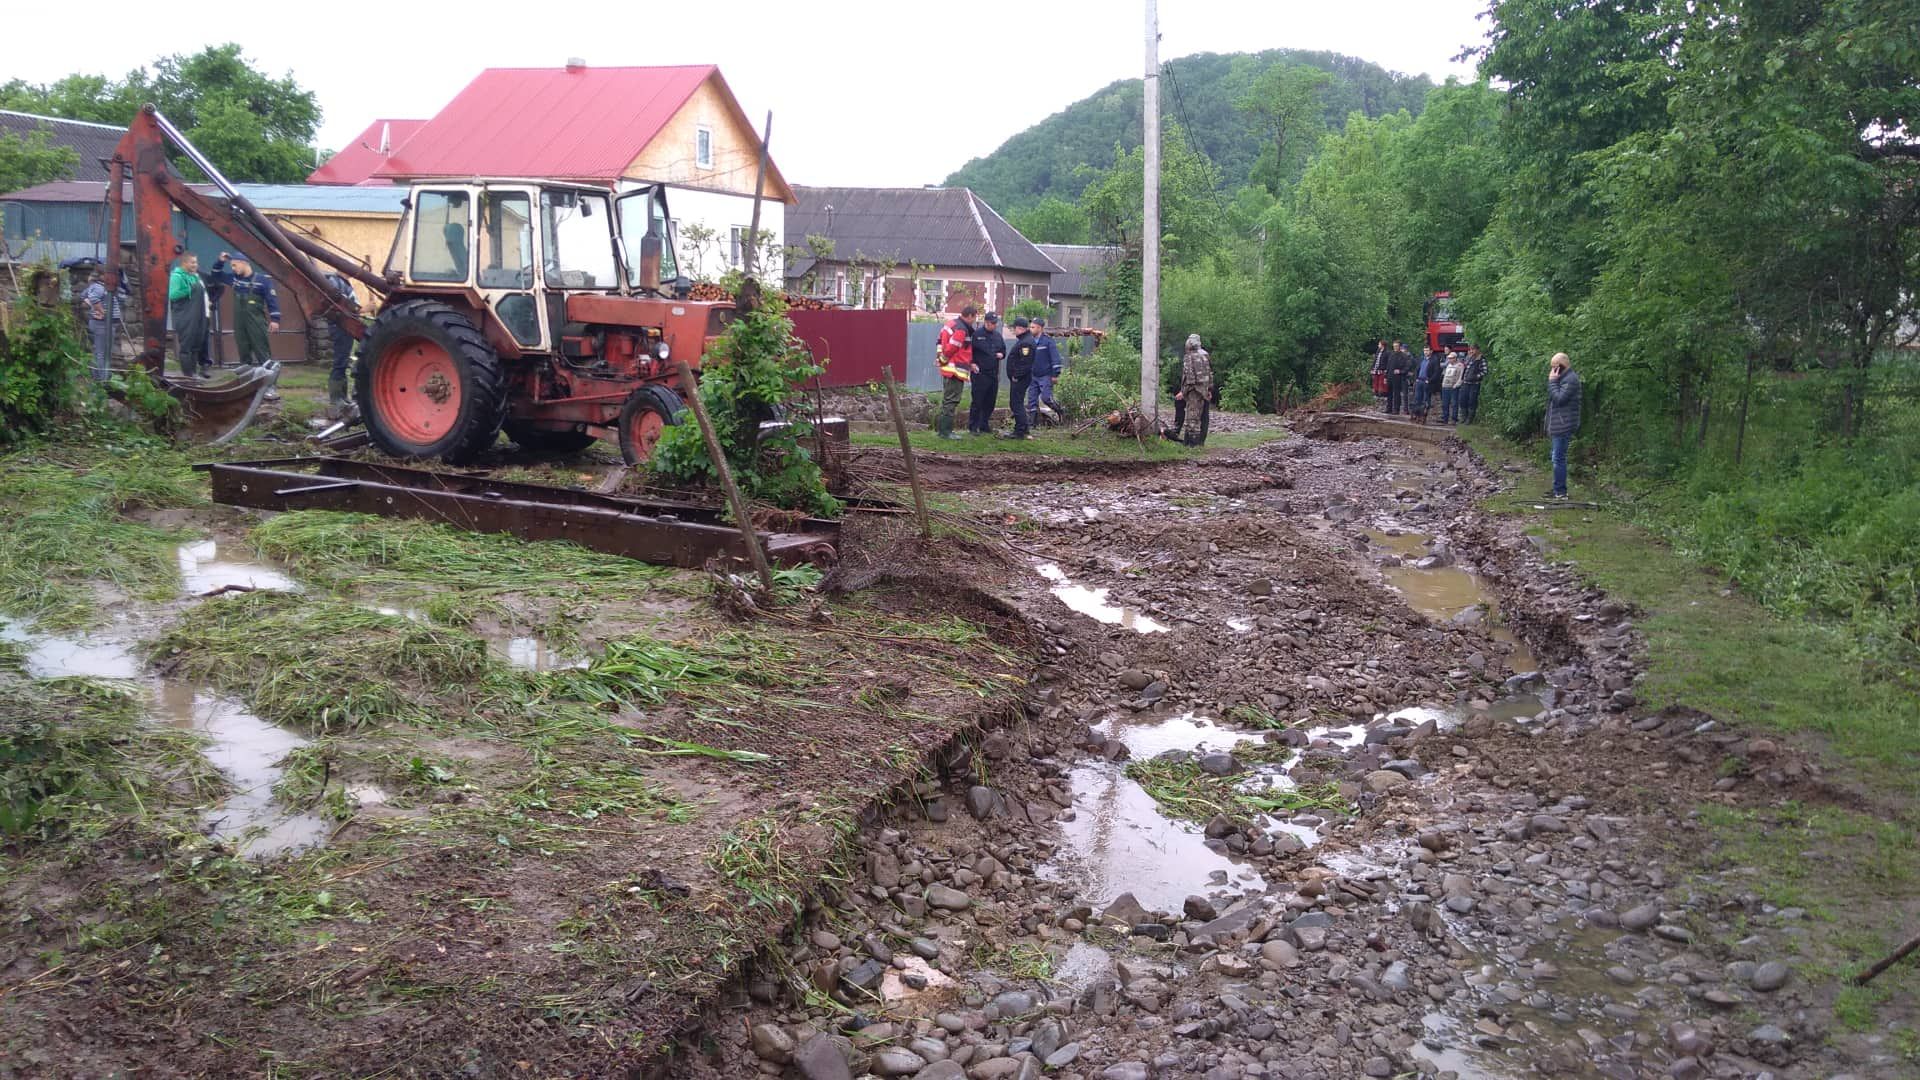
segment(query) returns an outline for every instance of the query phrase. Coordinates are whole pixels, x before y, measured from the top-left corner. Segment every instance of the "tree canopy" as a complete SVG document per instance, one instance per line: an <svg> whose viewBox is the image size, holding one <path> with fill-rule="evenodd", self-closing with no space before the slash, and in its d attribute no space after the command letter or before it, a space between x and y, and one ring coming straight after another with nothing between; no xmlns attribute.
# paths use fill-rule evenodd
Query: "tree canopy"
<svg viewBox="0 0 1920 1080"><path fill-rule="evenodd" d="M299 182L312 170L315 157L313 139L322 115L313 94L301 88L290 74L276 79L253 66L236 43L203 48L198 54L165 56L118 79L96 74L74 74L49 84L31 84L17 78L0 85L0 108L77 120L118 125L129 124L143 103L151 102L231 179L243 182ZM0 163L7 151L0 147Z"/></svg>

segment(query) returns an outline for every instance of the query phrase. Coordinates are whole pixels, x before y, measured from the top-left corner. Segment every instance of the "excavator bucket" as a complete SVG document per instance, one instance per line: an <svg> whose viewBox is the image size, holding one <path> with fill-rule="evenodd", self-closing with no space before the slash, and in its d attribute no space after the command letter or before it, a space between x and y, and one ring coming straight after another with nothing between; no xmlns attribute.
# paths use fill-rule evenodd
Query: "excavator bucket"
<svg viewBox="0 0 1920 1080"><path fill-rule="evenodd" d="M159 381L162 388L182 404L185 418L185 430L194 440L214 445L224 444L237 436L249 426L277 381L278 363L270 363L262 367L250 369L231 379L212 383L168 376Z"/></svg>

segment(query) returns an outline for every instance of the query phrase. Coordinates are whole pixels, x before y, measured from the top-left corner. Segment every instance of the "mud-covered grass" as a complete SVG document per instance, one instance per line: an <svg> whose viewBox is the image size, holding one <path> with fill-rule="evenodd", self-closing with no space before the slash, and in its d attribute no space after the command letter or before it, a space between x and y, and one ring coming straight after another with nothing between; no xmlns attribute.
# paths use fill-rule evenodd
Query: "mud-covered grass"
<svg viewBox="0 0 1920 1080"><path fill-rule="evenodd" d="M1288 431L1277 425L1255 431L1210 434L1206 447L1190 448L1170 440L1153 438L1137 440L1110 432L1102 424L1076 434L1077 425L1037 429L1032 440L1003 439L996 436L965 436L959 440L942 440L931 430L909 428L909 442L920 452L971 456L1119 460L1175 461L1202 457L1211 452L1244 449L1287 437ZM856 432L850 437L855 447L898 448L898 436L890 432Z"/></svg>
<svg viewBox="0 0 1920 1080"><path fill-rule="evenodd" d="M1193 761L1146 760L1127 764L1125 774L1140 784L1169 817L1205 824L1217 816L1240 822L1255 821L1262 815L1311 810L1350 814L1355 807L1333 784L1305 784L1293 789L1248 791L1239 788L1246 779L1245 775L1217 776L1205 772Z"/></svg>
<svg viewBox="0 0 1920 1080"><path fill-rule="evenodd" d="M174 549L181 539L177 531L148 524L132 515L140 511L200 506L206 502L203 483L192 473L185 458L173 452L138 445L79 447L45 446L0 456L0 603L0 611L29 618L49 629L73 629L90 625L97 616L97 585L104 584L137 599L158 600L171 596L179 581Z"/></svg>

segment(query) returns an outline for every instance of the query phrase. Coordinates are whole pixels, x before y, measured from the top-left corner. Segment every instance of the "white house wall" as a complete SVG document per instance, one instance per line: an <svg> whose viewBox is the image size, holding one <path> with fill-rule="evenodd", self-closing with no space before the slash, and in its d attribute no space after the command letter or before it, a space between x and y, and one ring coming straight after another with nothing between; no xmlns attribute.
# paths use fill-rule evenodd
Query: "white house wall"
<svg viewBox="0 0 1920 1080"><path fill-rule="evenodd" d="M683 188L669 187L668 192L669 207L679 227L680 241L677 251L683 272L693 277L696 265L706 277L717 278L732 265L728 260L731 231L735 226L745 230L751 226L753 203L750 197ZM758 268L761 276L780 280L784 272L782 256L786 242L785 223L786 204L767 198L762 203L760 228L773 234L772 245L767 261L772 264ZM715 239L707 247L703 257L696 257L686 235L689 224L698 224L714 231Z"/></svg>

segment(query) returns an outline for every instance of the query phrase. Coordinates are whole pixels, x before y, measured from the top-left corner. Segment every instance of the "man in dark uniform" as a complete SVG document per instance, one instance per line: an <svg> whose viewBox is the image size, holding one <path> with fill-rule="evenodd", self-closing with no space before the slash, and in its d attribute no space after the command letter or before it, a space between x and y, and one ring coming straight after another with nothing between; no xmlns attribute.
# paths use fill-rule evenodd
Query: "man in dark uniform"
<svg viewBox="0 0 1920 1080"><path fill-rule="evenodd" d="M1013 322L1016 338L1009 348L1006 359L1006 368L1009 384L1009 405L1014 424L1012 432L1006 437L1016 439L1031 439L1031 418L1026 406L1027 391L1032 381L1035 359L1035 341L1027 316L1017 316Z"/></svg>
<svg viewBox="0 0 1920 1080"><path fill-rule="evenodd" d="M213 279L233 291L235 320L234 331L241 369L265 365L271 358L269 334L278 331L281 314L272 282L265 274L256 271L247 259L231 257L223 251L212 270Z"/></svg>
<svg viewBox="0 0 1920 1080"><path fill-rule="evenodd" d="M332 361L328 384L329 402L328 416L332 419L341 419L345 416L348 394L348 382L347 371L355 341L351 334L336 323L329 321ZM355 314L359 313L360 305L351 285L344 276L335 271L325 274L326 283Z"/></svg>
<svg viewBox="0 0 1920 1080"><path fill-rule="evenodd" d="M1398 414L1406 411L1408 386L1413 366L1411 356L1406 353L1402 342L1395 341L1387 362L1388 384L1388 414Z"/></svg>
<svg viewBox="0 0 1920 1080"><path fill-rule="evenodd" d="M985 315L972 340L972 357L976 370L972 375L968 433L975 435L990 435L992 415L997 405L998 385L1001 362L1007 351L1005 339L1000 329L998 314L990 311Z"/></svg>

